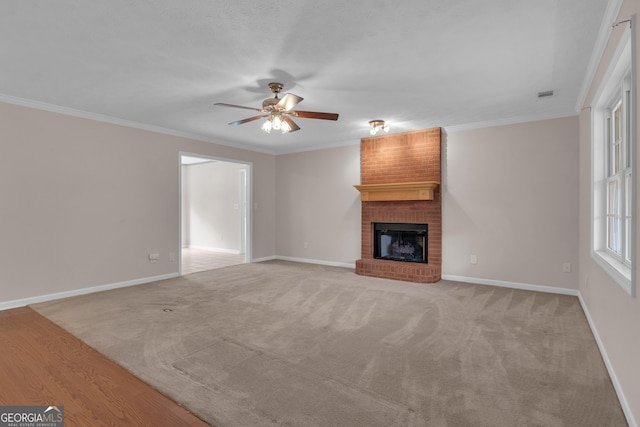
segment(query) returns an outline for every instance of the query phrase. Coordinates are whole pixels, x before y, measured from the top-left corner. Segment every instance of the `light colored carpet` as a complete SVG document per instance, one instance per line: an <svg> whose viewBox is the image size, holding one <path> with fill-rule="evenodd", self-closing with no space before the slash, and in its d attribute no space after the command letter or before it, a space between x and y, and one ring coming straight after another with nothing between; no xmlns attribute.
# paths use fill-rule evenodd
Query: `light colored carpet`
<svg viewBox="0 0 640 427"><path fill-rule="evenodd" d="M443 281L432 286L358 276L350 269L277 261L234 266L154 283L33 305L33 308L215 426L491 426L599 427L627 425L608 375L577 298L566 296Z"/></svg>

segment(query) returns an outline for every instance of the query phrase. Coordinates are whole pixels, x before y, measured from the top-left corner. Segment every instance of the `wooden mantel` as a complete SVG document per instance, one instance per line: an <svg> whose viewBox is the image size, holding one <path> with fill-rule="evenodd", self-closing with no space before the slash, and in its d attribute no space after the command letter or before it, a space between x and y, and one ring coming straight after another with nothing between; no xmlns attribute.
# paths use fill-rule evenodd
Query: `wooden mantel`
<svg viewBox="0 0 640 427"><path fill-rule="evenodd" d="M370 201L395 201L418 200L434 200L434 190L440 183L436 181L424 181L422 182L396 183L380 184L353 185L361 192L361 201L365 202Z"/></svg>

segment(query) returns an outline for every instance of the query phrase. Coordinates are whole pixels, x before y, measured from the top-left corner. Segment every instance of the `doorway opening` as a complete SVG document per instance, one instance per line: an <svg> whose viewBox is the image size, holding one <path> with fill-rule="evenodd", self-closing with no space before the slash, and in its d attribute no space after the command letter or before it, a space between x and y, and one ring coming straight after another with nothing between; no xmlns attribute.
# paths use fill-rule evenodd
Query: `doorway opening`
<svg viewBox="0 0 640 427"><path fill-rule="evenodd" d="M180 152L179 156L180 166L179 180L180 210L179 232L180 242L179 273L183 275L233 265L251 262L251 222L249 209L251 193L251 163L219 158L198 154Z"/></svg>

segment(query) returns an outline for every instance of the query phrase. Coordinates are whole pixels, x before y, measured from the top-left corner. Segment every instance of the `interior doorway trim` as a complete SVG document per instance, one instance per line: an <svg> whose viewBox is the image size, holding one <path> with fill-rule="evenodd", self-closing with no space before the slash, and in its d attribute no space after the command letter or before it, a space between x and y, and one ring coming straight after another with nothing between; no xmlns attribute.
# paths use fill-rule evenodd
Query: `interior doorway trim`
<svg viewBox="0 0 640 427"><path fill-rule="evenodd" d="M182 231L182 217L183 213L182 204L183 197L182 190L182 157L190 157L213 161L219 161L238 164L246 166L246 171L243 178L245 185L244 191L241 190L240 194L245 198L239 202L246 208L240 210L244 215L244 238L241 242L241 248L244 248L245 258L246 263L252 262L253 232L252 209L249 209L253 204L252 190L253 163L249 162L198 153L179 151L178 156L178 238L179 243L177 260L178 262L178 274L182 276L182 250L183 246Z"/></svg>

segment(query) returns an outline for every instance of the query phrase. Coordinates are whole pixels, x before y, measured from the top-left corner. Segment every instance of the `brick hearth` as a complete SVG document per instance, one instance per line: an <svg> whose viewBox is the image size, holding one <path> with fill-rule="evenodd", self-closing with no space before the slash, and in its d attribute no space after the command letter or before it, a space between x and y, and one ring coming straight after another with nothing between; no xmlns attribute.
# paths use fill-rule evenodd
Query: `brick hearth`
<svg viewBox="0 0 640 427"><path fill-rule="evenodd" d="M442 225L441 194L439 185L434 191L433 200L367 201L362 201L362 236L361 259L356 261L356 274L423 283L433 283L441 280L442 246ZM440 127L420 131L361 139L361 180L363 185L376 184L409 183L431 181L440 182L441 162L440 158L441 148ZM376 222L428 223L428 256L426 264L373 259L373 225Z"/></svg>

